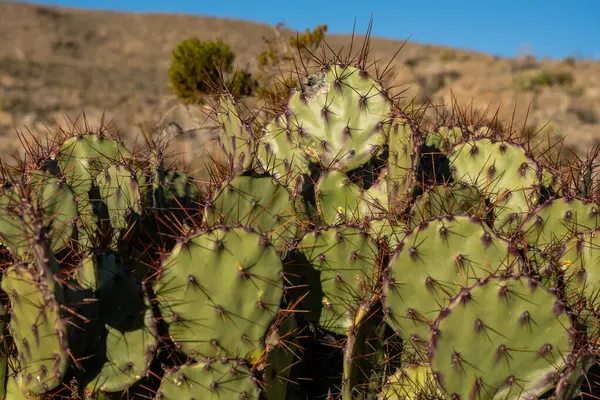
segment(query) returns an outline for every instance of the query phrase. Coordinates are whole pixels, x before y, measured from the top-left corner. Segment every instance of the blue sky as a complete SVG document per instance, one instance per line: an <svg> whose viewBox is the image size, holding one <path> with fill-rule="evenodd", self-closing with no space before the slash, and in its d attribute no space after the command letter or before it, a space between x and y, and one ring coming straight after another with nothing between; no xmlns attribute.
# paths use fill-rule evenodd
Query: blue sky
<svg viewBox="0 0 600 400"><path fill-rule="evenodd" d="M241 0L161 0L39 0L32 3L59 5L69 7L139 12L161 12L195 14L251 20L272 24L283 21L293 29L313 28L320 24L328 24L328 33L350 33L356 17L357 33L365 33L371 13L374 19L372 35L405 40L410 34L412 42L435 44L482 51L501 56L513 57L526 49L538 57L563 58L569 56L600 60L600 0L572 0L568 1L548 0L402 0L332 1L300 0L293 2L266 0L259 1Z"/></svg>

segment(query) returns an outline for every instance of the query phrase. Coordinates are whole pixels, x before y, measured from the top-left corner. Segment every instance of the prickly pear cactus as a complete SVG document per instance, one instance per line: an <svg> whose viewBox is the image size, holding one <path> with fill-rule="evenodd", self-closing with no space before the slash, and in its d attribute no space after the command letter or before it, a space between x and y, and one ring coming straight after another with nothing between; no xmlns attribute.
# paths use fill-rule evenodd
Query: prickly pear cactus
<svg viewBox="0 0 600 400"><path fill-rule="evenodd" d="M41 281L36 271L23 266L9 268L2 277L1 288L9 297L12 306L9 330L15 341L18 353L16 361L19 366L18 373L22 392L33 395L40 395L60 386L70 364L70 359L67 338L67 321L63 319L60 302L62 295L62 289L49 280Z"/></svg>
<svg viewBox="0 0 600 400"><path fill-rule="evenodd" d="M271 323L278 314L280 301L283 291L283 265L274 247L267 237L247 228L234 228L222 227L211 231L196 233L180 240L165 260L154 288L162 317L168 325L170 338L186 353L192 357L239 356L256 360L265 349L264 337Z"/></svg>
<svg viewBox="0 0 600 400"><path fill-rule="evenodd" d="M8 315L4 305L0 305L0 334L3 341L0 345L0 382L3 382L0 386L0 400L4 400L6 398L7 390L6 385L4 385L7 381L9 377L8 358L8 353L4 342L5 336L6 323L8 320Z"/></svg>
<svg viewBox="0 0 600 400"><path fill-rule="evenodd" d="M300 139L310 158L325 167L348 171L365 164L385 143L389 120L392 110L392 104L383 91L381 85L374 81L366 72L354 67L333 64L329 65L320 72L310 76L303 88L292 95L288 103L290 114L288 118L288 127L292 130L292 135Z"/></svg>
<svg viewBox="0 0 600 400"><path fill-rule="evenodd" d="M486 137L457 144L451 149L448 155L450 161L452 177L457 181L461 181L478 187L493 204L496 220L494 226L496 230L504 232L511 232L517 229L523 218L538 202L541 179L541 174L538 164L530 157L522 146L504 141L495 141Z"/></svg>
<svg viewBox="0 0 600 400"><path fill-rule="evenodd" d="M31 196L33 201L43 210L44 218L43 224L49 238L51 250L57 252L70 246L70 242L75 232L74 226L78 217L77 204L71 191L62 180L41 171L30 171L25 178L29 181L19 185L8 185L0 190L0 242L14 254L20 257L24 257L26 252L29 248L26 234L22 219L23 213L21 200L22 196Z"/></svg>
<svg viewBox="0 0 600 400"><path fill-rule="evenodd" d="M390 153L388 161L387 181L388 201L395 211L401 211L408 206L412 198L412 193L416 184L416 176L417 164L420 156L418 138L417 134L409 122L401 118L395 118L389 133L389 149Z"/></svg>
<svg viewBox="0 0 600 400"><path fill-rule="evenodd" d="M378 249L374 241L365 231L355 227L348 226L338 228L334 227L307 233L297 246L298 258L287 265L287 274L293 282L295 297L302 300L303 307L307 312L305 318L317 324L324 329L340 334L346 334L353 323L355 311L361 301L369 296L373 289L371 285L378 273Z"/></svg>
<svg viewBox="0 0 600 400"><path fill-rule="evenodd" d="M57 163L61 173L74 195L77 202L79 217L78 223L79 229L78 241L83 248L91 245L91 241L98 226L97 216L101 201L98 194L91 189L96 188L95 178L113 163L117 161L131 158L131 154L125 146L114 139L93 133L88 133L68 138L63 142L58 152Z"/></svg>
<svg viewBox="0 0 600 400"><path fill-rule="evenodd" d="M530 246L535 246L543 250L549 250L549 247L562 244L573 236L574 234L592 231L596 229L600 226L600 205L594 202L590 202L575 198L557 198L546 202L533 210L525 220L521 229L524 233L525 239Z"/></svg>
<svg viewBox="0 0 600 400"><path fill-rule="evenodd" d="M415 364L404 368L400 368L392 375L388 377L381 393L377 396L377 400L391 400L414 399L444 399L444 395L436 382L429 366L424 364Z"/></svg>
<svg viewBox="0 0 600 400"><path fill-rule="evenodd" d="M298 361L299 355L295 346L295 340L298 335L298 329L297 322L293 315L284 315L281 316L282 321L274 323L265 338L266 350L266 365L264 371L264 381L263 389L267 399L281 399L286 398L288 384L293 384L290 379L291 373L292 372L290 367Z"/></svg>
<svg viewBox="0 0 600 400"><path fill-rule="evenodd" d="M100 303L100 315L105 329L106 341L103 347L104 354L100 354L101 369L87 386L85 390L92 393L101 392L123 392L147 374L157 347L157 332L156 325L147 295L141 284L135 280L122 263L118 253L101 253L91 254L83 260L79 268L77 278L82 286L94 290ZM120 293L119 298L115 298L115 293Z"/></svg>
<svg viewBox="0 0 600 400"><path fill-rule="evenodd" d="M501 238L479 220L464 216L453 216L425 221L406 236L391 259L384 279L383 294L383 303L389 324L399 333L402 338L415 347L422 359L429 341L430 329L440 312L461 289L476 284L478 280L496 274L509 274L517 272L519 267L519 255L508 241Z"/></svg>
<svg viewBox="0 0 600 400"><path fill-rule="evenodd" d="M61 147L58 157L58 164L68 183L78 199L82 201L87 198L87 194L92 187L96 176L115 161L125 158L131 157L131 154L124 145L112 139L93 133L88 133L83 135L71 137L64 141Z"/></svg>
<svg viewBox="0 0 600 400"><path fill-rule="evenodd" d="M598 362L598 227L593 154L584 161L567 161L530 153L531 139L515 138L498 123L488 127L459 112L424 122L419 113L410 112L384 84L386 72L367 73L365 50L356 60L340 56L318 63L318 71L289 93L289 97L256 113L229 93L216 93L217 102L208 114L218 123L219 143L227 161L206 166L211 178L199 183L186 171L167 165L166 148L171 138L166 130L147 138L147 148L134 153L106 131L82 133L48 142L13 174L0 169L0 270L2 274L0 304L8 314L0 348L0 400L62 398L103 400L123 397L167 399L335 399L347 400L422 399L538 399L570 400L594 390L585 387Z"/></svg>
<svg viewBox="0 0 600 400"><path fill-rule="evenodd" d="M298 219L302 219L304 212L304 207L301 201L289 190L270 177L237 176L222 185L222 189L218 191L205 208L205 221L210 226L218 226L223 224L231 226L239 225L246 226L266 235L276 247L283 251L297 237L299 223Z"/></svg>
<svg viewBox="0 0 600 400"><path fill-rule="evenodd" d="M156 398L167 400L194 399L221 400L222 398L259 400L260 389L251 372L244 364L242 360L234 359L207 359L196 364L185 365L173 370L166 372Z"/></svg>
<svg viewBox="0 0 600 400"><path fill-rule="evenodd" d="M216 118L221 130L218 140L229 160L230 166L233 171L243 171L247 169L251 166L253 159L256 145L251 128L247 122L243 120L240 109L231 95L224 95L219 98L217 107Z"/></svg>
<svg viewBox="0 0 600 400"><path fill-rule="evenodd" d="M484 196L476 187L461 183L447 184L433 186L415 199L410 214L410 224L411 228L418 226L421 222L437 216L448 215L467 215L484 219L489 218L492 211L488 205Z"/></svg>
<svg viewBox="0 0 600 400"><path fill-rule="evenodd" d="M329 171L321 175L321 176L315 187L315 195L320 217L325 225L333 225L346 222L351 223L358 223L368 217L375 218L388 214L387 183L384 176L376 181L369 189L365 190L353 183L345 173L338 171Z"/></svg>
<svg viewBox="0 0 600 400"><path fill-rule="evenodd" d="M293 136L285 115L281 115L269 122L263 129L259 144L258 145L257 156L258 162L262 170L270 174L283 184L292 187L299 187L304 180L302 176L310 174L309 158L309 154L304 150L301 139Z"/></svg>
<svg viewBox="0 0 600 400"><path fill-rule="evenodd" d="M121 236L121 232L125 231L132 225L132 221L139 218L142 213L142 201L138 183L134 171L125 165L111 164L97 176L95 184L97 185L100 198L107 211L108 222L111 228L116 233L112 235L113 248Z"/></svg>
<svg viewBox="0 0 600 400"><path fill-rule="evenodd" d="M467 135L461 126L439 126L431 132L428 132L425 136L425 145L442 152L447 152L455 145L459 143L469 136L467 129Z"/></svg>
<svg viewBox="0 0 600 400"><path fill-rule="evenodd" d="M484 397L491 399L513 399L534 398L552 388L565 370L572 368L572 353L575 343L575 330L561 300L554 294L545 289L537 281L525 276L514 278L490 277L472 287L463 289L440 315L432 328L429 349L429 359L434 376L448 398L463 399Z"/></svg>

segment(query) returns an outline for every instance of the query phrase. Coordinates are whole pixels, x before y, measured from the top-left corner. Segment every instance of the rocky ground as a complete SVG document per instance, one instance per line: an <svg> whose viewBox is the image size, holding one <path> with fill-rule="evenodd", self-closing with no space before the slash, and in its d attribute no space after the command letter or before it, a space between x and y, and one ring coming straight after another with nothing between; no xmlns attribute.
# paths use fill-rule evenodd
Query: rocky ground
<svg viewBox="0 0 600 400"><path fill-rule="evenodd" d="M176 122L185 131L172 143L173 148L181 151L183 162L199 167L204 149L213 145L214 137L206 128L205 113L199 108L180 104L169 91L167 75L172 50L180 40L192 36L205 40L220 37L232 47L237 56L236 64L256 72L256 55L264 49L263 36L272 37L275 33L273 27L256 23L185 15L154 15L75 10L26 4L2 2L0 9L0 159L9 162L9 155L21 147L17 132L40 134L56 131L58 125L67 130L83 125L82 112L92 130L100 125L103 114L109 127L120 132L127 142L136 142L142 131L151 132L157 123ZM519 129L526 125L530 131L545 126L545 132L553 136L566 136L566 143L581 154L600 138L600 62L570 59L551 61L530 58L504 59L485 54L432 46L407 43L394 60L395 82L405 98L421 102L430 97L434 104L452 104L453 98L461 105L483 110L490 108L490 118L499 106L502 121L514 120ZM385 64L403 43L399 41L371 38L371 57ZM326 42L335 50L350 43L350 36L329 35Z"/></svg>

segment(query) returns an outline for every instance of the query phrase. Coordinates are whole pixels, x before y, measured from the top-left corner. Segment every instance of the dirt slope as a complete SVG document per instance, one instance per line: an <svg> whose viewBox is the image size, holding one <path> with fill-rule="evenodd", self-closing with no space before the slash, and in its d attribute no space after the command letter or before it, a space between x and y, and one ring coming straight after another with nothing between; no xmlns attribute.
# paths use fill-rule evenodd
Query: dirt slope
<svg viewBox="0 0 600 400"><path fill-rule="evenodd" d="M205 40L220 37L232 47L237 56L237 65L256 70L255 56L264 48L262 37L275 35L272 27L251 22L184 15L157 15L75 10L27 4L0 2L0 157L7 159L7 154L17 148L16 130L27 128L34 132L42 132L55 121L65 126L65 114L74 119L84 110L91 127L97 126L103 111L128 141L139 134L141 126L148 131L159 120L174 120L191 131L177 141L190 160L198 147L211 140L195 129L200 114L197 110L179 105L169 91L167 80L171 51L180 40L192 36ZM556 135L568 135L568 142L582 152L600 136L600 63L581 60L556 61L527 59L503 59L484 54L410 43L395 58L396 81L407 98L424 99L432 95L435 102L450 104L452 92L461 104L495 108L502 105L501 118L510 119L516 106L515 120L522 125L530 105L528 123L531 127L552 121L549 127ZM372 57L386 62L401 45L401 41L371 38ZM327 41L334 50L350 43L350 36L329 35ZM528 77L540 77L553 84L533 87Z"/></svg>

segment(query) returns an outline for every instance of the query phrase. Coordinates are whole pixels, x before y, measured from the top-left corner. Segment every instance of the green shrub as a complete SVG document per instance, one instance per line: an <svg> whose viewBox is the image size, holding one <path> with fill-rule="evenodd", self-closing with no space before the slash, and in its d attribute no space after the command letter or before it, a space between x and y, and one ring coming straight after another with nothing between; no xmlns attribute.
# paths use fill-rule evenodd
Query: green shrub
<svg viewBox="0 0 600 400"><path fill-rule="evenodd" d="M570 72L566 72L562 71L564 72L558 72L553 74L552 77L552 83L555 84L562 86L571 86L574 82L574 77L572 73Z"/></svg>
<svg viewBox="0 0 600 400"><path fill-rule="evenodd" d="M410 68L413 68L417 66L422 59L416 58L409 58L404 61L404 65Z"/></svg>
<svg viewBox="0 0 600 400"><path fill-rule="evenodd" d="M515 85L518 90L527 91L536 91L544 87L556 86L567 87L572 87L574 80L573 74L569 72L553 72L545 70L532 72L526 71L518 75L515 80Z"/></svg>
<svg viewBox="0 0 600 400"><path fill-rule="evenodd" d="M312 32L308 29L305 29L305 32L296 36L290 37L290 45L298 50L303 50L305 49L312 50L316 49L320 45L324 38L328 28L326 24L323 24L316 27Z"/></svg>
<svg viewBox="0 0 600 400"><path fill-rule="evenodd" d="M571 66L571 67L576 65L576 59L573 57L565 57L567 58L563 59L563 63L566 65Z"/></svg>
<svg viewBox="0 0 600 400"><path fill-rule="evenodd" d="M456 53L452 51L449 50L445 50L441 52L438 57L440 61L451 61L456 60Z"/></svg>
<svg viewBox="0 0 600 400"><path fill-rule="evenodd" d="M201 102L200 95L209 92L215 84L222 81L222 75L232 71L235 55L228 44L223 43L221 39L214 41L200 41L197 37L182 40L172 53L172 60L169 72L169 82L174 93L185 103Z"/></svg>
<svg viewBox="0 0 600 400"><path fill-rule="evenodd" d="M226 85L229 92L235 95L240 96L249 96L253 95L258 85L257 80L249 72L245 71L236 71L229 79Z"/></svg>
<svg viewBox="0 0 600 400"><path fill-rule="evenodd" d="M459 53L453 50L444 50L438 55L439 61L445 62L454 61L466 61L470 59L470 55L468 54L463 53Z"/></svg>

